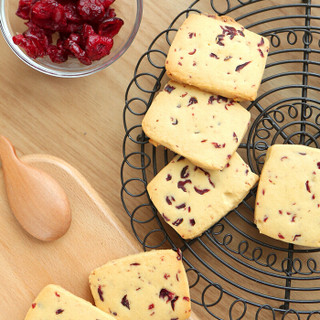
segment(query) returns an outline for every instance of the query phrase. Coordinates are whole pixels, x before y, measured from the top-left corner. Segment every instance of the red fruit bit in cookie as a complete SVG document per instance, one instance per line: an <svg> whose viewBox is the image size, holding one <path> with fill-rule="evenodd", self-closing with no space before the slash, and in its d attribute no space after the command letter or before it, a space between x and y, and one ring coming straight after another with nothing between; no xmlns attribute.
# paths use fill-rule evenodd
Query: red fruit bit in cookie
<svg viewBox="0 0 320 320"><path fill-rule="evenodd" d="M320 168L320 162L317 162L317 166L319 170Z"/></svg>
<svg viewBox="0 0 320 320"><path fill-rule="evenodd" d="M163 217L165 221L170 221L170 219L164 214L162 214L162 218Z"/></svg>
<svg viewBox="0 0 320 320"><path fill-rule="evenodd" d="M55 292L55 294L58 298L59 297L61 296L57 293L59 292Z"/></svg>
<svg viewBox="0 0 320 320"><path fill-rule="evenodd" d="M177 209L182 209L186 207L186 203L183 203L175 207Z"/></svg>
<svg viewBox="0 0 320 320"><path fill-rule="evenodd" d="M233 137L236 143L238 143L238 138L235 132L233 132Z"/></svg>
<svg viewBox="0 0 320 320"><path fill-rule="evenodd" d="M212 142L211 144L216 148L223 148L223 145L220 144L216 142Z"/></svg>
<svg viewBox="0 0 320 320"><path fill-rule="evenodd" d="M286 159L288 159L288 157L287 156L283 156L283 158L282 156L280 160L282 161Z"/></svg>
<svg viewBox="0 0 320 320"><path fill-rule="evenodd" d="M189 179L184 181L179 181L177 185L177 187L181 189L185 192L187 192L186 187L185 189L185 184L189 183L192 184L192 181Z"/></svg>
<svg viewBox="0 0 320 320"><path fill-rule="evenodd" d="M168 195L166 198L166 201L168 205L172 205L172 201L170 199Z"/></svg>
<svg viewBox="0 0 320 320"><path fill-rule="evenodd" d="M263 46L264 42L264 40L261 36L261 40L257 45L258 47Z"/></svg>
<svg viewBox="0 0 320 320"><path fill-rule="evenodd" d="M101 285L98 286L98 291L97 289L99 297L101 301L104 301L103 293Z"/></svg>
<svg viewBox="0 0 320 320"><path fill-rule="evenodd" d="M307 154L305 153L299 152L299 154L305 156Z"/></svg>
<svg viewBox="0 0 320 320"><path fill-rule="evenodd" d="M285 239L283 235L280 233L279 232L278 237L281 239Z"/></svg>
<svg viewBox="0 0 320 320"><path fill-rule="evenodd" d="M228 56L224 58L224 61L227 61L231 59L232 57L233 56Z"/></svg>
<svg viewBox="0 0 320 320"><path fill-rule="evenodd" d="M262 195L265 195L265 189L262 190Z"/></svg>
<svg viewBox="0 0 320 320"><path fill-rule="evenodd" d="M192 55L194 55L195 54L197 50L195 49L187 54Z"/></svg>
<svg viewBox="0 0 320 320"><path fill-rule="evenodd" d="M230 38L231 41L237 34L238 36L238 32L240 32L242 37L243 36L244 36L243 32L241 30L237 30L233 27L229 26L225 26L225 27L220 25L220 26L223 31L224 36L225 35L228 35Z"/></svg>
<svg viewBox="0 0 320 320"><path fill-rule="evenodd" d="M63 309L57 309L55 313L56 313L56 315L62 314L64 311Z"/></svg>
<svg viewBox="0 0 320 320"><path fill-rule="evenodd" d="M151 310L155 307L154 304L150 304L148 308L148 310Z"/></svg>
<svg viewBox="0 0 320 320"><path fill-rule="evenodd" d="M197 104L198 102L198 101L195 97L191 97L189 100L188 106L192 105L193 104Z"/></svg>
<svg viewBox="0 0 320 320"><path fill-rule="evenodd" d="M172 175L170 174L168 174L166 178L166 181L170 181L172 179Z"/></svg>
<svg viewBox="0 0 320 320"><path fill-rule="evenodd" d="M164 277L166 280L171 276L169 274L165 273L164 276Z"/></svg>
<svg viewBox="0 0 320 320"><path fill-rule="evenodd" d="M189 173L187 171L189 167L188 165L184 167L181 171L180 175L182 179L187 179L185 178L189 177Z"/></svg>
<svg viewBox="0 0 320 320"><path fill-rule="evenodd" d="M176 296L172 299L171 304L171 305L173 312L175 309L175 304L179 297L180 296Z"/></svg>
<svg viewBox="0 0 320 320"><path fill-rule="evenodd" d="M264 58L264 54L262 50L260 49L258 49L259 52L261 57Z"/></svg>
<svg viewBox="0 0 320 320"><path fill-rule="evenodd" d="M207 139L203 139L205 140L201 140L201 143L207 142Z"/></svg>
<svg viewBox="0 0 320 320"><path fill-rule="evenodd" d="M297 234L293 237L293 241L295 241L299 238L297 237L301 237L301 234Z"/></svg>
<svg viewBox="0 0 320 320"><path fill-rule="evenodd" d="M171 120L171 124L173 125L177 125L178 124L178 120L172 117L169 119Z"/></svg>
<svg viewBox="0 0 320 320"><path fill-rule="evenodd" d="M170 85L166 85L164 89L164 91L168 92L170 94L173 90L177 89L175 87Z"/></svg>
<svg viewBox="0 0 320 320"><path fill-rule="evenodd" d="M251 61L247 61L249 62L246 62L242 64L237 66L235 70L237 72L239 72L250 63L251 63Z"/></svg>
<svg viewBox="0 0 320 320"><path fill-rule="evenodd" d="M265 216L263 220L265 223L268 219L268 216Z"/></svg>
<svg viewBox="0 0 320 320"><path fill-rule="evenodd" d="M127 298L127 295L126 295L122 298L121 303L122 305L130 310L130 304Z"/></svg>
<svg viewBox="0 0 320 320"><path fill-rule="evenodd" d="M212 58L219 59L219 58L216 54L212 53L210 53L210 57Z"/></svg>
<svg viewBox="0 0 320 320"><path fill-rule="evenodd" d="M294 215L291 220L291 222L295 222L296 216L297 215Z"/></svg>
<svg viewBox="0 0 320 320"><path fill-rule="evenodd" d="M190 301L190 298L188 297L183 297L183 301L184 300L188 302Z"/></svg>
<svg viewBox="0 0 320 320"><path fill-rule="evenodd" d="M196 33L192 32L189 32L188 35L190 39L194 37L196 37Z"/></svg>
<svg viewBox="0 0 320 320"><path fill-rule="evenodd" d="M32 309L34 309L35 308L37 304L36 303L32 303Z"/></svg>
<svg viewBox="0 0 320 320"><path fill-rule="evenodd" d="M178 219L172 223L172 225L177 226L178 226L183 222L183 218L180 218Z"/></svg>
<svg viewBox="0 0 320 320"><path fill-rule="evenodd" d="M225 35L221 34L217 36L216 39L216 44L220 45L221 46L225 46L225 44L223 42Z"/></svg>
<svg viewBox="0 0 320 320"><path fill-rule="evenodd" d="M161 298L165 300L166 300L167 303L171 301L174 298L175 294L171 292L166 289L162 288L164 289L161 289L159 294L159 298Z"/></svg>
<svg viewBox="0 0 320 320"><path fill-rule="evenodd" d="M316 199L315 198L315 194L312 195L312 200Z"/></svg>
<svg viewBox="0 0 320 320"><path fill-rule="evenodd" d="M277 211L280 212L278 213L282 215L283 213L283 211L282 210Z"/></svg>
<svg viewBox="0 0 320 320"><path fill-rule="evenodd" d="M210 189L200 189L194 186L194 189L198 194L202 195L210 191Z"/></svg>
<svg viewBox="0 0 320 320"><path fill-rule="evenodd" d="M195 221L194 219L190 219L189 221L191 226L194 226L196 222Z"/></svg>
<svg viewBox="0 0 320 320"><path fill-rule="evenodd" d="M309 181L306 181L305 185L306 187L306 189L310 194L311 192L309 184Z"/></svg>
<svg viewBox="0 0 320 320"><path fill-rule="evenodd" d="M141 264L139 263L131 263L130 266L139 266Z"/></svg>

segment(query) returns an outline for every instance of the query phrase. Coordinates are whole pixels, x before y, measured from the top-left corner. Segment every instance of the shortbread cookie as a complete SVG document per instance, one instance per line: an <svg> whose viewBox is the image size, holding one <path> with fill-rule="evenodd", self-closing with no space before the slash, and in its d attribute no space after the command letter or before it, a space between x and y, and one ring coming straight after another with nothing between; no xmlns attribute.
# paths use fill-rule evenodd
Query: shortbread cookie
<svg viewBox="0 0 320 320"><path fill-rule="evenodd" d="M181 253L177 253L172 250L156 250L129 256L116 260L110 262L92 272L89 279L91 291L95 301L96 306L102 310L113 315L118 319L124 320L143 319L161 320L166 319L174 319L185 320L190 316L191 306L187 276L182 261Z"/></svg>
<svg viewBox="0 0 320 320"><path fill-rule="evenodd" d="M246 29L232 18L225 16L209 16L202 14L191 14L178 30L169 50L165 66L166 66L167 74L171 79L198 87L209 92L233 99L238 101L247 100L253 100L256 98L263 74L269 49L269 43L268 39Z"/></svg>
<svg viewBox="0 0 320 320"><path fill-rule="evenodd" d="M177 231L183 239L191 239L201 235L205 231L217 222L230 211L238 206L258 180L258 176L252 172L236 152L231 158L230 161L222 171L212 170L207 171L195 166L189 161L183 157L177 156L164 168L159 172L147 186L148 193L152 201L165 221Z"/></svg>
<svg viewBox="0 0 320 320"><path fill-rule="evenodd" d="M273 145L268 149L264 166L262 171L257 193L255 211L255 221L260 232L268 236L282 241L305 246L320 247L320 150L315 148L299 145Z"/></svg>
<svg viewBox="0 0 320 320"><path fill-rule="evenodd" d="M153 143L160 144L187 158L194 164L206 169L215 169L219 170L223 169L233 153L236 151L247 130L250 119L250 113L238 103L223 97L215 96L191 86L181 84L171 81L164 88L164 90L157 95L142 121L142 127L147 136L151 139Z"/></svg>
<svg viewBox="0 0 320 320"><path fill-rule="evenodd" d="M59 286L50 284L46 286L39 294L31 306L26 316L25 320L96 320L115 320L115 318L97 308L90 303L72 294Z"/></svg>

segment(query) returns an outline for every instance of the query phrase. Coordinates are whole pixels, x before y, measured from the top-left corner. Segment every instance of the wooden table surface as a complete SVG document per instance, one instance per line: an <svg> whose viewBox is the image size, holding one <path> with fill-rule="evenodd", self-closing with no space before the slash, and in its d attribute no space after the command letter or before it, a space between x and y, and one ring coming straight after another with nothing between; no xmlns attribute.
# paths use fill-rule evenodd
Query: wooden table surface
<svg viewBox="0 0 320 320"><path fill-rule="evenodd" d="M18 155L24 155L36 153L46 153L60 158L71 164L83 174L110 208L131 233L130 221L123 209L120 197L121 184L120 179L120 167L123 159L122 154L122 147L124 132L122 121L125 91L133 75L135 65L150 43L159 32L166 28L175 16L193 1L179 0L146 0L144 4L143 18L140 29L133 43L126 53L117 61L106 69L93 75L77 79L62 79L48 76L40 73L30 68L17 58L0 35L0 134L4 135L15 145ZM203 319L210 319L202 308L195 307L198 313L203 314Z"/></svg>

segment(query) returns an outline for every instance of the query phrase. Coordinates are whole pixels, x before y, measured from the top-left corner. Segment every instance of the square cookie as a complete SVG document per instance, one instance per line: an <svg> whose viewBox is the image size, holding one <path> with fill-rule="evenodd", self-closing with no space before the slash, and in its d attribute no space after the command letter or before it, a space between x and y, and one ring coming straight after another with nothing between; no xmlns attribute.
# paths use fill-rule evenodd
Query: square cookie
<svg viewBox="0 0 320 320"><path fill-rule="evenodd" d="M150 319L154 320L173 319L185 320L189 318L191 311L191 306L188 282L181 255L171 250L155 250L133 255L112 261L97 269L92 272L89 279L91 291L97 307L106 312L113 315L117 319L125 320L140 319Z"/></svg>
<svg viewBox="0 0 320 320"><path fill-rule="evenodd" d="M255 222L261 233L273 238L286 242L305 246L316 247L320 247L320 150L302 145L273 145L268 149L264 166L262 171L257 193L255 211Z"/></svg>
<svg viewBox="0 0 320 320"><path fill-rule="evenodd" d="M250 119L250 113L238 103L223 97L213 95L191 86L171 81L164 88L164 90L157 95L142 121L142 127L147 136L151 139L153 143L160 144L181 155L189 159L192 163L205 169L214 169L219 170L223 169L233 153L236 151L247 130Z"/></svg>
<svg viewBox="0 0 320 320"><path fill-rule="evenodd" d="M31 306L26 316L25 320L98 320L115 320L115 318L103 312L102 311L83 299L74 295L57 285L50 284L43 288Z"/></svg>
<svg viewBox="0 0 320 320"><path fill-rule="evenodd" d="M230 17L224 16L210 16L203 14L190 14L176 34L168 53L165 66L167 74L170 78L179 82L195 86L212 93L233 99L239 101L248 100L253 101L257 96L257 92L261 82L266 62L269 49L269 43L268 39L246 29Z"/></svg>
<svg viewBox="0 0 320 320"><path fill-rule="evenodd" d="M187 239L192 239L200 235L233 209L238 206L258 180L258 176L252 172L239 155L236 153L231 157L230 161L222 171L214 170L205 170L193 165L190 161L183 157L179 156L174 157L172 161L156 175L146 188L152 201L165 221L179 233L182 238Z"/></svg>

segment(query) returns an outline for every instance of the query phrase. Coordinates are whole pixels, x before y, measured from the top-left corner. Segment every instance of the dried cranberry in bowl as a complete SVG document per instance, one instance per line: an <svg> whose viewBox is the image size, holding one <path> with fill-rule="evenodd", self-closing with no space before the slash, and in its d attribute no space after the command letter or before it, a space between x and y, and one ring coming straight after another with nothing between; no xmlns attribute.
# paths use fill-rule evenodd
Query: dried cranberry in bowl
<svg viewBox="0 0 320 320"><path fill-rule="evenodd" d="M36 58L47 56L55 63L62 63L68 60L70 57L78 59L82 64L89 65L94 61L99 60L110 53L113 46L113 37L117 35L124 23L122 19L117 17L114 9L109 7L115 0L79 0L75 2L72 0L20 0L16 15L26 21L27 30L20 34L13 36L13 42L24 50L29 57Z"/></svg>

